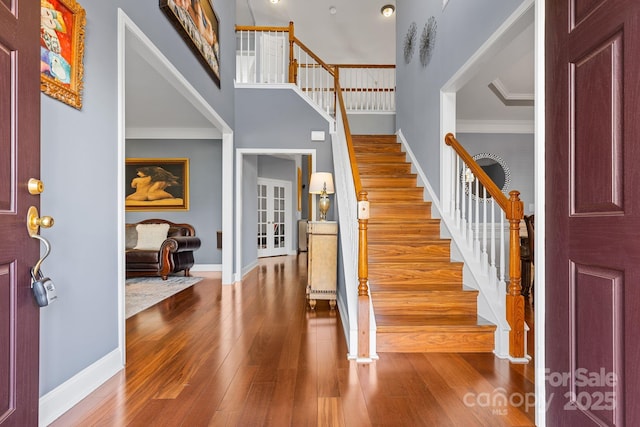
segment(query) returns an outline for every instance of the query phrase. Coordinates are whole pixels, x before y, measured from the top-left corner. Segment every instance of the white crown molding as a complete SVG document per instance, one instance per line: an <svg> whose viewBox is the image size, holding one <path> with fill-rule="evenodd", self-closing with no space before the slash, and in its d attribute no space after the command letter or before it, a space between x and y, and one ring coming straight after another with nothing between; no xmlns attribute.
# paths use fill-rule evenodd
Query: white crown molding
<svg viewBox="0 0 640 427"><path fill-rule="evenodd" d="M511 92L506 86L500 79L501 78L497 78L491 82L491 83L506 101L534 101L534 93L523 93Z"/></svg>
<svg viewBox="0 0 640 427"><path fill-rule="evenodd" d="M501 133L524 134L534 134L534 120L458 120L456 124L457 133Z"/></svg>
<svg viewBox="0 0 640 427"><path fill-rule="evenodd" d="M530 107L534 106L534 93L521 93L511 92L499 78L497 78L488 85L489 90L493 93L504 106L509 107L515 106Z"/></svg>
<svg viewBox="0 0 640 427"><path fill-rule="evenodd" d="M154 127L150 128L144 127L127 127L125 138L128 139L210 139L222 139L222 133L217 129L213 128L160 128Z"/></svg>

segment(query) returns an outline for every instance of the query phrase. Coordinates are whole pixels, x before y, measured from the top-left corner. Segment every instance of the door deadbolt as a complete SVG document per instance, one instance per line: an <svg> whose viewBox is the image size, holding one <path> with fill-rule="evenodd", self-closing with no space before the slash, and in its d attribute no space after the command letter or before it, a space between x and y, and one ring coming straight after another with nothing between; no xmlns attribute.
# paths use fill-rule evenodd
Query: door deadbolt
<svg viewBox="0 0 640 427"><path fill-rule="evenodd" d="M37 195L41 194L44 190L44 185L42 181L34 178L30 178L27 185L28 192L32 195Z"/></svg>

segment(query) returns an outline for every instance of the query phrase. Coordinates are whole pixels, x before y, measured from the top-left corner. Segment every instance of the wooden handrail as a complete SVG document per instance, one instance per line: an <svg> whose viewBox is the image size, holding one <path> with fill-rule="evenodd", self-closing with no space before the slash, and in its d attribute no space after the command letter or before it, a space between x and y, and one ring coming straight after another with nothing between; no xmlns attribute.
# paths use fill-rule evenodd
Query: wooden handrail
<svg viewBox="0 0 640 427"><path fill-rule="evenodd" d="M338 79L335 80L335 89L340 107L342 119L344 124L345 131L351 167L353 175L355 190L356 194L360 194L362 190L362 186L356 159L355 154L355 150L354 148L346 111L343 95Z"/></svg>
<svg viewBox="0 0 640 427"><path fill-rule="evenodd" d="M509 201L502 191L497 186L493 181L466 150L462 146L455 138L453 134L449 133L445 136L445 143L453 148L456 153L461 157L464 162L474 175L487 190L488 192L494 199L502 209L502 210L506 212L508 208Z"/></svg>
<svg viewBox="0 0 640 427"><path fill-rule="evenodd" d="M388 69L394 69L397 67L393 64L329 64L332 66L338 68L367 68Z"/></svg>
<svg viewBox="0 0 640 427"><path fill-rule="evenodd" d="M335 78L335 73L334 69L323 61L305 45L298 39L294 37L293 38L294 42L312 58L328 72Z"/></svg>
<svg viewBox="0 0 640 427"><path fill-rule="evenodd" d="M510 327L509 338L509 353L513 358L524 358L524 298L521 293L520 236L520 223L524 216L523 202L519 199L519 191L511 190L509 200L491 179L455 138L453 134L449 133L445 137L445 143L453 148L460 157L501 208L510 224L509 233L509 284L506 297L506 318Z"/></svg>
<svg viewBox="0 0 640 427"><path fill-rule="evenodd" d="M235 30L237 31L241 31L272 32L289 32L289 27L264 26L240 26L236 25Z"/></svg>

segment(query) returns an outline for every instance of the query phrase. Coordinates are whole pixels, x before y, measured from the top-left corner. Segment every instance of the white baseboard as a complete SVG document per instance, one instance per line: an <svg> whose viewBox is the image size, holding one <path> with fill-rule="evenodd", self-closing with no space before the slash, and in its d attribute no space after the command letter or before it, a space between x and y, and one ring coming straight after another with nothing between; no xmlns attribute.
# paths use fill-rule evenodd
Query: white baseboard
<svg viewBox="0 0 640 427"><path fill-rule="evenodd" d="M196 264L189 270L194 271L222 271L222 264Z"/></svg>
<svg viewBox="0 0 640 427"><path fill-rule="evenodd" d="M106 355L39 399L39 426L47 426L78 403L114 375L124 368L122 353L118 348Z"/></svg>
<svg viewBox="0 0 640 427"><path fill-rule="evenodd" d="M248 265L242 268L242 277L243 278L248 274L254 269L258 266L258 260L256 259L255 261Z"/></svg>

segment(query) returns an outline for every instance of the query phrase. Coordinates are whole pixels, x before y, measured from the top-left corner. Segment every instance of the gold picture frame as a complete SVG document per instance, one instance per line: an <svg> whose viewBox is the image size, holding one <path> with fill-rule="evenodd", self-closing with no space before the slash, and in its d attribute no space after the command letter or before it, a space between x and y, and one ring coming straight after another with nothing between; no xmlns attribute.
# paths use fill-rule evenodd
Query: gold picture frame
<svg viewBox="0 0 640 427"><path fill-rule="evenodd" d="M196 56L203 65L218 87L220 87L220 70L219 21L211 0L159 0L159 6Z"/></svg>
<svg viewBox="0 0 640 427"><path fill-rule="evenodd" d="M125 164L125 210L130 211L189 211L189 158L127 158Z"/></svg>
<svg viewBox="0 0 640 427"><path fill-rule="evenodd" d="M41 91L50 96L78 109L82 108L84 38L85 34L86 16L85 10L74 0L41 0L41 30L40 34L41 54Z"/></svg>

